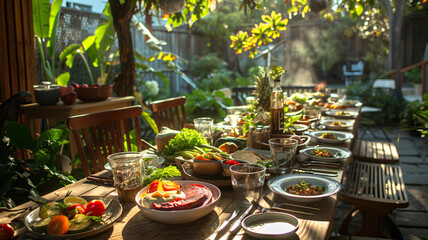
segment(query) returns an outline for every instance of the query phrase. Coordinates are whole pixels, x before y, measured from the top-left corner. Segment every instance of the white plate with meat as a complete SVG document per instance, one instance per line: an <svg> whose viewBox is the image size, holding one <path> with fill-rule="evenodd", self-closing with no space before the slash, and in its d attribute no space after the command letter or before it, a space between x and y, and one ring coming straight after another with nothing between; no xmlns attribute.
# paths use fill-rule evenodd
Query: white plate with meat
<svg viewBox="0 0 428 240"><path fill-rule="evenodd" d="M173 182L180 186L180 191L177 192L177 197L173 196L172 199L167 199L164 201L151 202L147 200L149 194L147 194L148 187L143 188L136 196L135 200L144 216L152 220L164 223L175 224L179 224L192 222L209 214L216 206L221 196L221 192L219 188L209 183L197 181L182 180L178 180Z"/></svg>

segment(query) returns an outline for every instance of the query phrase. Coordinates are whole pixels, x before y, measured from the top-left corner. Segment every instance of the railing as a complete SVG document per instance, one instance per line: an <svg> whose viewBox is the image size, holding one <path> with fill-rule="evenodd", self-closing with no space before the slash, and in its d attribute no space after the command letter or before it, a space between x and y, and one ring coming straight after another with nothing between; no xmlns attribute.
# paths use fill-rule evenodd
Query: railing
<svg viewBox="0 0 428 240"><path fill-rule="evenodd" d="M255 91L256 87L255 85L249 85L251 86L246 86L236 87L232 88L232 98L234 102L234 105L245 105L245 99L250 96L252 96ZM288 97L289 96L297 92L301 92L301 93L309 91L314 91L315 87L316 86L281 86L285 94L286 92Z"/></svg>
<svg viewBox="0 0 428 240"><path fill-rule="evenodd" d="M409 71L417 67L420 67L421 65L421 74L422 94L422 98L425 93L428 92L427 85L426 86L427 70L428 60L427 60L420 62L406 67L401 69L400 72L400 81L402 86L404 81L403 73L407 71ZM397 70L391 70L391 71L387 73L387 76L392 79L395 79L397 72Z"/></svg>

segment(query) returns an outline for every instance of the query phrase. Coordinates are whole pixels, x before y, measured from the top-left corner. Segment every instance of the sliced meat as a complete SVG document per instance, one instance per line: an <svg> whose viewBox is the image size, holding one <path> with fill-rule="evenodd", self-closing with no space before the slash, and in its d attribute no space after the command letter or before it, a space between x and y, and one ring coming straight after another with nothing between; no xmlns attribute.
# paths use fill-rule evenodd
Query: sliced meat
<svg viewBox="0 0 428 240"><path fill-rule="evenodd" d="M202 185L196 184L181 186L181 191L186 195L186 199L177 199L172 201L159 204L153 203L153 209L158 210L168 211L177 210L182 210L194 208L206 205L211 201L212 195L210 189Z"/></svg>

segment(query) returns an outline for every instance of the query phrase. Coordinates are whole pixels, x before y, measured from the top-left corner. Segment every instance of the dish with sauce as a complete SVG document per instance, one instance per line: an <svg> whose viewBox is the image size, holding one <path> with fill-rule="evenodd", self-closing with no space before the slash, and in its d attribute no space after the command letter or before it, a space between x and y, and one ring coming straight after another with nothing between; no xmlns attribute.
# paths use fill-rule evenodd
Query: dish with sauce
<svg viewBox="0 0 428 240"><path fill-rule="evenodd" d="M355 136L351 133L346 132L332 131L329 130L325 131L313 131L306 133L320 142L335 144L339 144L353 138Z"/></svg>
<svg viewBox="0 0 428 240"><path fill-rule="evenodd" d="M320 123L326 126L327 129L336 130L343 130L348 128L352 126L353 124L353 122L344 120L321 120L321 122Z"/></svg>
<svg viewBox="0 0 428 240"><path fill-rule="evenodd" d="M288 186L286 189L287 192L292 194L308 196L319 195L325 193L325 188L323 185L322 187L313 185L310 183L306 183L305 180L302 180L302 181L294 185Z"/></svg>
<svg viewBox="0 0 428 240"><path fill-rule="evenodd" d="M317 147L312 147L306 148L300 151L301 154L311 159L316 160L324 161L337 162L343 159L349 158L352 154L353 153L349 150L344 148L330 147L326 147L321 146ZM326 155L325 152L329 152ZM317 156L320 155L322 156Z"/></svg>
<svg viewBox="0 0 428 240"><path fill-rule="evenodd" d="M348 119L352 119L357 117L358 116L358 112L350 111L333 110L329 110L325 112L326 114L326 115L335 117L339 118Z"/></svg>

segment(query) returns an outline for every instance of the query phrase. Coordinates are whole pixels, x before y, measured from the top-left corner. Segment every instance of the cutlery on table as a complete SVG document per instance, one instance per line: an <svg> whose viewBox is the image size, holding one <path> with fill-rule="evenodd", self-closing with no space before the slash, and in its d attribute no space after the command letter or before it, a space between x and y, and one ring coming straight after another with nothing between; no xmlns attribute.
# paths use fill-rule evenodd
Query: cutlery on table
<svg viewBox="0 0 428 240"><path fill-rule="evenodd" d="M289 212L306 215L314 216L316 214L311 213L294 210L277 207L273 207L267 208L262 206L258 203L254 201L252 201L252 203L260 212L275 211L284 212L289 213Z"/></svg>
<svg viewBox="0 0 428 240"><path fill-rule="evenodd" d="M316 168L304 167L302 168L298 168L299 170L308 171L316 172L325 173L336 174L339 172L336 170L330 169Z"/></svg>
<svg viewBox="0 0 428 240"><path fill-rule="evenodd" d="M335 174L322 172L311 171L307 170L296 169L293 169L294 172L299 173L304 173L317 175L329 177L336 177L339 175Z"/></svg>
<svg viewBox="0 0 428 240"><path fill-rule="evenodd" d="M208 239L209 240L214 240L221 236L223 234L219 235L218 234L224 231L232 220L238 215L239 211L240 210L236 210L231 214L230 214L228 218L222 223Z"/></svg>
<svg viewBox="0 0 428 240"><path fill-rule="evenodd" d="M232 225L229 231L226 239L228 240L233 239L236 234L238 233L241 228L241 223L245 217L249 215L253 209L253 205L250 205L246 210Z"/></svg>

